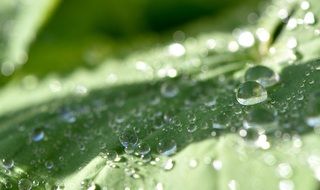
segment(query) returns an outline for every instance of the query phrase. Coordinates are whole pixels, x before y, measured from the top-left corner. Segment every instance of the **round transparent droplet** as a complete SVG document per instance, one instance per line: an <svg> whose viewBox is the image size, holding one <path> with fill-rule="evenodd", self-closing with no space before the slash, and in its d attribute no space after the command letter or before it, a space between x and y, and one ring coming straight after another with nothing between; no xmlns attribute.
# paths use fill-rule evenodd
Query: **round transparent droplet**
<svg viewBox="0 0 320 190"><path fill-rule="evenodd" d="M306 116L305 120L308 126L313 127L320 127L320 91L318 91L310 95L308 100L306 111Z"/></svg>
<svg viewBox="0 0 320 190"><path fill-rule="evenodd" d="M243 123L244 128L248 129L249 128L256 128L262 130L269 131L274 129L275 127L276 121L276 117L274 111L261 107L255 107L251 109L250 109L245 116Z"/></svg>
<svg viewBox="0 0 320 190"><path fill-rule="evenodd" d="M135 146L138 142L138 137L136 133L133 129L125 129L125 130L121 132L119 136L119 140L124 147L128 147L129 145L131 146Z"/></svg>
<svg viewBox="0 0 320 190"><path fill-rule="evenodd" d="M176 140L170 139L163 139L159 141L157 146L157 150L160 154L165 156L169 156L173 154L177 151L177 145L175 141Z"/></svg>
<svg viewBox="0 0 320 190"><path fill-rule="evenodd" d="M106 153L106 155L108 159L108 160L115 161L118 159L118 153L116 151L112 150L108 150Z"/></svg>
<svg viewBox="0 0 320 190"><path fill-rule="evenodd" d="M45 134L42 128L35 128L32 132L31 137L32 141L37 142L38 142L43 140L45 136Z"/></svg>
<svg viewBox="0 0 320 190"><path fill-rule="evenodd" d="M178 95L179 91L179 89L175 84L167 82L166 82L162 84L160 90L162 96L166 98L172 98Z"/></svg>
<svg viewBox="0 0 320 190"><path fill-rule="evenodd" d="M198 128L198 126L196 124L192 123L191 122L187 128L187 130L190 134L191 133L195 132Z"/></svg>
<svg viewBox="0 0 320 190"><path fill-rule="evenodd" d="M245 74L245 80L248 81L255 81L259 83L263 86L265 87L269 87L274 85L279 82L279 75L269 68L264 66L258 65L260 66L255 66L248 69Z"/></svg>
<svg viewBox="0 0 320 190"><path fill-rule="evenodd" d="M53 169L54 165L55 164L51 161L46 161L45 163L45 167L49 170Z"/></svg>
<svg viewBox="0 0 320 190"><path fill-rule="evenodd" d="M266 100L268 96L265 88L257 82L253 81L248 81L241 84L236 91L236 98L239 103L243 105L254 105L262 102Z"/></svg>
<svg viewBox="0 0 320 190"><path fill-rule="evenodd" d="M9 170L13 168L15 163L14 164L14 160L10 159L2 159L2 164L5 169Z"/></svg>
<svg viewBox="0 0 320 190"><path fill-rule="evenodd" d="M124 150L125 150L126 154L133 154L135 150L136 146L131 144L127 145L129 146L126 146Z"/></svg>
<svg viewBox="0 0 320 190"><path fill-rule="evenodd" d="M140 155L145 155L149 153L151 149L149 145L147 143L141 142L143 143L139 143L136 148L136 152Z"/></svg>
<svg viewBox="0 0 320 190"><path fill-rule="evenodd" d="M31 190L32 188L32 183L29 179L23 178L19 180L18 185L19 190Z"/></svg>

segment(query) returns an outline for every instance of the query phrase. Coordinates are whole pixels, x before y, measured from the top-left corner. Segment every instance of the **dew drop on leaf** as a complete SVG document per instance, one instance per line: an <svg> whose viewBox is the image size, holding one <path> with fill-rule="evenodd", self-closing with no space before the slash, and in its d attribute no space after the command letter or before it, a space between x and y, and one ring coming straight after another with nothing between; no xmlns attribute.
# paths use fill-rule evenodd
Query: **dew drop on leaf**
<svg viewBox="0 0 320 190"><path fill-rule="evenodd" d="M308 126L313 127L319 127L320 125L320 91L317 91L310 95L307 105L306 113L307 115L305 119L306 122Z"/></svg>
<svg viewBox="0 0 320 190"><path fill-rule="evenodd" d="M173 169L175 164L175 161L173 159L169 159L167 160L163 163L162 167L165 171L169 171Z"/></svg>
<svg viewBox="0 0 320 190"><path fill-rule="evenodd" d="M157 150L160 154L165 156L169 156L173 154L177 151L177 145L175 141L176 140L170 139L163 139L159 141L157 145Z"/></svg>
<svg viewBox="0 0 320 190"><path fill-rule="evenodd" d="M18 185L19 190L31 190L32 188L32 183L29 179L23 178L19 180Z"/></svg>
<svg viewBox="0 0 320 190"><path fill-rule="evenodd" d="M9 170L13 168L15 163L14 164L14 160L10 159L2 159L2 163L3 167L7 170Z"/></svg>
<svg viewBox="0 0 320 190"><path fill-rule="evenodd" d="M243 124L244 128L248 129L249 128L255 128L268 131L269 130L273 130L276 125L276 120L274 111L265 108L259 107L252 107L247 113L243 122Z"/></svg>
<svg viewBox="0 0 320 190"><path fill-rule="evenodd" d="M248 81L241 84L236 91L236 98L238 102L242 105L252 105L260 103L266 100L268 96L265 88L257 82L253 81Z"/></svg>
<svg viewBox="0 0 320 190"><path fill-rule="evenodd" d="M138 137L135 131L134 130L129 128L130 129L126 129L120 133L119 138L119 140L124 147L133 146L135 146L138 142Z"/></svg>
<svg viewBox="0 0 320 190"><path fill-rule="evenodd" d="M263 86L265 87L269 87L274 85L279 82L279 75L276 73L271 69L267 67L259 65L260 66L255 66L248 69L245 74L245 81L255 81L259 83Z"/></svg>
<svg viewBox="0 0 320 190"><path fill-rule="evenodd" d="M42 141L44 139L45 135L45 134L42 128L37 128L33 129L31 136L32 141L37 142Z"/></svg>
<svg viewBox="0 0 320 190"><path fill-rule="evenodd" d="M166 98L172 98L176 96L177 96L177 95L179 92L179 88L175 85L172 83L166 82L162 84L160 90L162 96Z"/></svg>
<svg viewBox="0 0 320 190"><path fill-rule="evenodd" d="M145 155L149 153L151 149L149 145L146 143L142 142L138 144L136 148L136 152L140 155Z"/></svg>

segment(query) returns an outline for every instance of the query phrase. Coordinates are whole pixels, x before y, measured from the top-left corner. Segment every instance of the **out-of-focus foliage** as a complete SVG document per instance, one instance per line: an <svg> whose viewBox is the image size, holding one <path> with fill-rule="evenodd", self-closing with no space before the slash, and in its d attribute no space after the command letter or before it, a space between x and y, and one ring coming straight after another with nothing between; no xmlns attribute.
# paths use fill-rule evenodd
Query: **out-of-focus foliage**
<svg viewBox="0 0 320 190"><path fill-rule="evenodd" d="M74 1L62 1L51 18L39 32L29 51L27 47L31 39L20 43L19 49L28 52L28 63L15 72L8 84L8 78L2 80L6 85L0 90L0 157L2 161L0 172L0 188L13 189L104 189L169 189L268 190L319 189L320 172L319 126L315 125L316 119L310 124L310 110L317 112L319 102L316 98L320 88L319 29L318 14L320 7L318 0L300 1L233 1L142 1L132 2L107 1L80 2ZM264 102L249 106L240 105L235 92L244 81L244 72L254 65L264 65L279 73L280 80L276 85L266 88L269 97ZM271 123L258 123L266 117L265 113L254 115L253 122L258 128L250 127L250 113L256 109L268 110L274 118ZM34 34L39 28L28 25ZM127 142L135 145L125 148ZM4 45L4 51L11 46Z"/></svg>

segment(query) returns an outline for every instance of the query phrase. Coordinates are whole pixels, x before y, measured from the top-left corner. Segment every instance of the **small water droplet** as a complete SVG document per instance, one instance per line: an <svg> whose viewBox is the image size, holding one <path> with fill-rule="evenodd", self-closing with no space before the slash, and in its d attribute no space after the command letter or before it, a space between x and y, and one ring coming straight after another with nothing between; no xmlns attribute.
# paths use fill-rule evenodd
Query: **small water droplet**
<svg viewBox="0 0 320 190"><path fill-rule="evenodd" d="M307 105L306 114L307 115L305 120L308 125L308 126L313 127L319 127L320 125L320 91L318 91L313 93L312 93L309 98Z"/></svg>
<svg viewBox="0 0 320 190"><path fill-rule="evenodd" d="M240 33L237 40L240 46L245 47L243 48L248 48L253 46L255 42L255 40L253 34L249 31L244 31Z"/></svg>
<svg viewBox="0 0 320 190"><path fill-rule="evenodd" d="M308 10L310 7L310 3L307 1L305 0L301 2L300 5L301 9L306 10Z"/></svg>
<svg viewBox="0 0 320 190"><path fill-rule="evenodd" d="M121 134L119 136L119 140L124 147L128 147L130 145L135 146L138 142L138 137L136 133L133 129L128 128L121 132Z"/></svg>
<svg viewBox="0 0 320 190"><path fill-rule="evenodd" d="M45 167L49 170L53 169L54 165L55 164L51 161L46 161L45 163Z"/></svg>
<svg viewBox="0 0 320 190"><path fill-rule="evenodd" d="M14 166L15 165L14 160L10 159L2 159L2 164L5 169L8 170L12 169Z"/></svg>
<svg viewBox="0 0 320 190"><path fill-rule="evenodd" d="M178 43L172 43L174 44L170 44L168 48L168 50L169 54L176 57L180 57L184 55L186 51L184 46L182 44Z"/></svg>
<svg viewBox="0 0 320 190"><path fill-rule="evenodd" d="M229 190L237 190L237 182L235 180L231 180L228 182L228 186Z"/></svg>
<svg viewBox="0 0 320 190"><path fill-rule="evenodd" d="M191 122L187 128L187 130L190 134L191 133L195 132L198 128L198 126L196 124L192 123Z"/></svg>
<svg viewBox="0 0 320 190"><path fill-rule="evenodd" d="M162 168L166 171L172 170L174 168L175 162L173 159L169 159L167 160L166 160L162 166Z"/></svg>
<svg viewBox="0 0 320 190"><path fill-rule="evenodd" d="M175 84L168 82L166 82L162 84L160 90L161 93L163 97L168 98L172 98L178 95L179 91L179 89Z"/></svg>
<svg viewBox="0 0 320 190"><path fill-rule="evenodd" d="M45 135L45 134L42 128L37 128L33 129L31 136L32 141L37 142L42 141L44 139Z"/></svg>
<svg viewBox="0 0 320 190"><path fill-rule="evenodd" d="M198 161L195 159L191 159L189 162L189 167L192 168L196 168L198 165Z"/></svg>
<svg viewBox="0 0 320 190"><path fill-rule="evenodd" d="M32 183L29 179L23 178L19 180L18 185L19 190L31 190L32 188Z"/></svg>
<svg viewBox="0 0 320 190"><path fill-rule="evenodd" d="M255 81L259 83L263 86L265 87L269 87L274 85L279 82L279 75L269 68L264 66L258 65L260 66L255 66L248 69L245 74L245 80L248 81Z"/></svg>
<svg viewBox="0 0 320 190"><path fill-rule="evenodd" d="M150 146L146 143L142 142L138 144L136 148L136 152L140 155L144 155L148 154L151 150Z"/></svg>
<svg viewBox="0 0 320 190"><path fill-rule="evenodd" d="M294 190L294 183L290 180L281 180L279 183L279 190Z"/></svg>
<svg viewBox="0 0 320 190"><path fill-rule="evenodd" d="M221 170L223 165L222 166L222 161L218 160L214 160L212 163L213 168L218 171Z"/></svg>
<svg viewBox="0 0 320 190"><path fill-rule="evenodd" d="M296 38L294 37L290 37L287 42L286 46L288 46L286 47L290 49L294 49L298 46L298 42Z"/></svg>
<svg viewBox="0 0 320 190"><path fill-rule="evenodd" d="M315 24L316 20L315 21L315 17L313 13L314 12L310 12L310 11L306 13L303 20L305 24L310 25L311 25Z"/></svg>
<svg viewBox="0 0 320 190"><path fill-rule="evenodd" d="M169 156L173 154L177 151L177 145L175 141L176 140L170 139L163 139L158 142L157 149L160 154L165 156Z"/></svg>
<svg viewBox="0 0 320 190"><path fill-rule="evenodd" d="M268 109L261 107L253 107L255 108L251 108L247 113L243 122L243 124L244 128L248 129L249 128L256 128L259 130L264 130L269 131L274 129L275 127L275 116L274 112Z"/></svg>
<svg viewBox="0 0 320 190"><path fill-rule="evenodd" d="M236 98L239 103L243 105L252 105L260 103L266 100L267 100L268 94L267 96L267 92L263 86L258 83L254 81L248 81L243 83L242 83L239 87L236 92Z"/></svg>
<svg viewBox="0 0 320 190"><path fill-rule="evenodd" d="M277 168L278 175L282 178L288 179L292 177L293 173L293 171L291 165L287 163L280 163Z"/></svg>

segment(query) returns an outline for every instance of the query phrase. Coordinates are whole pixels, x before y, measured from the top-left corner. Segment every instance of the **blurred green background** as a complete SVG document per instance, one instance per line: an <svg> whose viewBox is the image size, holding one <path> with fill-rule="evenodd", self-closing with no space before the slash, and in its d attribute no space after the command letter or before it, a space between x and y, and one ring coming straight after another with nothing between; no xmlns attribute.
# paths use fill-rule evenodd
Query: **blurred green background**
<svg viewBox="0 0 320 190"><path fill-rule="evenodd" d="M121 59L134 51L141 51L159 45L181 40L186 36L192 36L212 30L222 30L231 31L234 27L248 22L248 14L262 5L266 1L247 0L243 1L231 0L218 1L214 0L128 0L124 1L110 0L106 1L102 0L84 1L80 2L75 0L62 1L52 0L44 0L40 2L35 0L1 0L0 5L0 38L1 50L0 57L2 62L16 64L27 63L19 68L10 76L1 76L0 81L1 87L11 81L17 81L27 75L33 75L39 78L43 77L50 73L54 73L64 76L73 71L75 67L81 67L92 68L106 59L114 58ZM212 24L212 20L220 16L227 17L226 12L237 11L240 16L232 22L222 22L217 26ZM36 26L35 22L41 23Z"/></svg>

